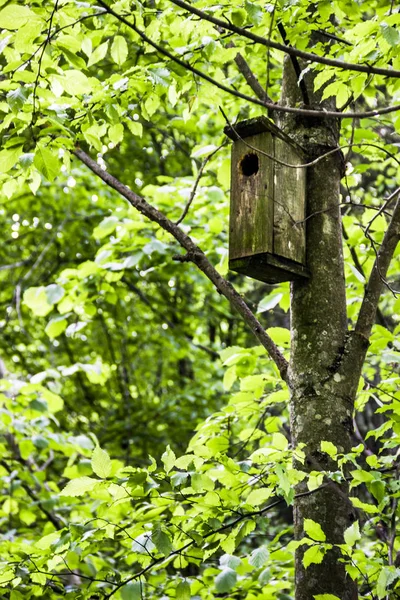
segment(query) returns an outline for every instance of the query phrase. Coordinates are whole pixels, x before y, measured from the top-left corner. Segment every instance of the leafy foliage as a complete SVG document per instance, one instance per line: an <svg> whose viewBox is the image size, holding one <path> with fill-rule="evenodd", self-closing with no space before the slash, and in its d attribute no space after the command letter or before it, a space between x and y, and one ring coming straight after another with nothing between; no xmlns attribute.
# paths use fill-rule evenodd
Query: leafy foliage
<svg viewBox="0 0 400 600"><path fill-rule="evenodd" d="M308 520L301 541L293 541L291 506L300 481L310 496L329 483L350 483L353 504L360 516L336 546L350 576L359 582L360 598L384 598L400 590L399 485L400 392L399 298L388 287L399 289L400 251L393 258L357 396L356 437L350 454L324 439L320 452L329 456L334 468L309 471L303 447L292 448L289 440L288 391L262 348L254 346L242 323L193 265L172 261L180 249L163 230L152 225L94 177L73 157L75 147L84 147L131 189L136 189L175 222L183 216L182 229L190 232L222 275L227 276L227 227L230 160L220 105L232 121L260 114L261 108L224 93L157 50L156 43L216 80L244 93L250 92L234 61L239 50L261 82L265 79L266 49L237 35L234 46L206 19L199 20L163 0L152 3L110 3L123 22L97 4L41 1L0 4L1 124L0 178L2 187L1 302L2 393L0 398L1 594L14 600L38 597L141 599L146 598L262 598L285 600L294 596L294 549L303 547L305 567L320 563L333 547L319 523ZM303 1L262 5L246 1L211 7L202 0L195 5L246 30L279 39L274 23L281 22L293 47L308 50L313 31L322 35L311 51L348 62L398 68L399 15L387 2L318 2L311 20L311 3ZM342 139L348 165L342 193L349 325L356 320L367 279L387 227L387 198L398 188L398 115L394 112L379 120L342 121ZM314 64L315 89L341 106L356 102L361 111L388 104L399 92L398 80ZM256 311L275 343L289 356L289 285L270 287L230 274L231 279ZM268 52L268 93L275 102L279 98L282 56L276 49ZM334 600L333 594L320 593L316 600Z"/></svg>

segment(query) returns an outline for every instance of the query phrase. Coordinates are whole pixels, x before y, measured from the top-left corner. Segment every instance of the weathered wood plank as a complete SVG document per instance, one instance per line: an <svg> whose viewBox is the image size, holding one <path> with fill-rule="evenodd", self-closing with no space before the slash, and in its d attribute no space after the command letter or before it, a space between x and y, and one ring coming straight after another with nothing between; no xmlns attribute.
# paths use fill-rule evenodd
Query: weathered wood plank
<svg viewBox="0 0 400 600"><path fill-rule="evenodd" d="M274 254L305 264L305 236L305 177L306 173L304 168L294 169L275 162L274 193ZM289 164L301 164L301 159L295 149L277 136L274 140L275 146L275 157L280 160Z"/></svg>
<svg viewBox="0 0 400 600"><path fill-rule="evenodd" d="M273 252L273 163L265 156L248 147L260 149L269 154L273 154L273 139L270 133L265 132L254 136L246 137L245 141L239 140L234 143L232 150L231 175L230 239L229 252L229 259L239 258L265 252Z"/></svg>

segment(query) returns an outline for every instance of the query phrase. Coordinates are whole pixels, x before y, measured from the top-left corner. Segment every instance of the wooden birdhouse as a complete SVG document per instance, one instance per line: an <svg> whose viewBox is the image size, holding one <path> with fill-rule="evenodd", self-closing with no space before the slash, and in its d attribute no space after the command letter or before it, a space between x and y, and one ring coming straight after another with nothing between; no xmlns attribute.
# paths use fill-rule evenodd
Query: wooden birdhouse
<svg viewBox="0 0 400 600"><path fill-rule="evenodd" d="M234 141L232 149L231 176L230 232L229 241L229 269L271 284L308 277L309 273L306 267L305 208L305 187L306 169L287 166L281 163L292 165L305 163L300 147L296 146L283 132L264 117L260 117L242 122L225 128L225 133Z"/></svg>

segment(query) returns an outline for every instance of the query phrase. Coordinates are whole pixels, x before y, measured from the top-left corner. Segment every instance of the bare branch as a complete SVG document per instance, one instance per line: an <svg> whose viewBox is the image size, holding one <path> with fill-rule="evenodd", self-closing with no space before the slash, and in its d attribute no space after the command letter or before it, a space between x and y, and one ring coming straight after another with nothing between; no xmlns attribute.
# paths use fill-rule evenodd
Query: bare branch
<svg viewBox="0 0 400 600"><path fill-rule="evenodd" d="M175 223L177 226L181 223L186 216L195 197L197 189L205 168L210 159L227 143L224 142L204 159L200 167L193 187L189 198L180 217Z"/></svg>
<svg viewBox="0 0 400 600"><path fill-rule="evenodd" d="M75 149L74 154L82 162L96 175L109 186L126 198L133 207L150 220L157 223L166 231L172 235L187 252L186 258L197 266L215 286L219 293L226 297L264 347L276 365L282 378L287 382L287 372L288 364L285 358L273 341L263 328L243 299L233 286L217 272L204 253L182 229L144 199L131 190L116 178L101 168L97 162L80 149Z"/></svg>
<svg viewBox="0 0 400 600"><path fill-rule="evenodd" d="M234 60L240 71L244 77L246 81L249 86L260 100L273 104L272 100L269 96L267 92L262 86L254 74L244 57L238 52ZM231 42L226 45L231 48L236 46L232 40Z"/></svg>

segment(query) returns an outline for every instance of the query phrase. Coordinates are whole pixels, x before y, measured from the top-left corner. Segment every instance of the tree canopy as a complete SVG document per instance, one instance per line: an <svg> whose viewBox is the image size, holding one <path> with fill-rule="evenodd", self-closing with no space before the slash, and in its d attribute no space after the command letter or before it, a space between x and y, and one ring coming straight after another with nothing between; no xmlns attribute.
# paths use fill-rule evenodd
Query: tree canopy
<svg viewBox="0 0 400 600"><path fill-rule="evenodd" d="M288 600L295 597L295 551L300 550L304 572L309 574L334 552L362 600L400 598L399 471L400 411L400 195L398 147L400 140L400 11L393 1L325 0L232 1L226 4L177 0L120 1L35 0L17 3L0 0L0 69L1 292L0 511L0 592L5 599L57 598L134 600L160 598L192 599ZM349 426L350 448L322 435L310 464L307 443L293 435L294 419L288 401L297 395L293 365L296 350L289 282L271 286L228 271L230 144L223 127L263 114L284 128L289 123L294 141L319 148L305 160L309 170L334 156L341 163L340 210L340 253L346 281L346 337L355 331L363 349ZM292 503L305 498L312 513L322 492L349 496L355 516L337 543L317 518L303 518L301 535L293 524ZM344 345L331 371L333 384L340 385L342 362L353 347ZM342 600L322 580L315 600ZM285 69L289 65L295 76L296 100L289 99ZM307 214L306 226L329 213L326 207ZM330 345L329 324L318 332L319 343ZM325 284L333 295L340 285L326 274ZM298 289L292 287L293 310L299 312ZM338 143L332 146L331 131L339 132ZM321 413L311 415L317 428Z"/></svg>

